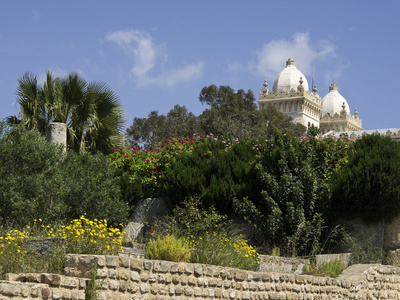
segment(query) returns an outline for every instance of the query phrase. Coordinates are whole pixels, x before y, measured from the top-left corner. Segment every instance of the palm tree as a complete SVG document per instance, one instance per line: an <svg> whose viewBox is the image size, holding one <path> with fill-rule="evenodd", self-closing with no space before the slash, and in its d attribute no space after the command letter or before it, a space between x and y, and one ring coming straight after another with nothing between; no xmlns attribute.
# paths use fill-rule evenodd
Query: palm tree
<svg viewBox="0 0 400 300"><path fill-rule="evenodd" d="M45 134L48 125L52 122L61 122L67 124L67 144L68 148L78 153L89 151L94 153L99 151L107 153L114 147L120 147L123 142L123 112L116 94L104 83L88 83L74 72L63 78L53 78L51 73L47 72L47 79L41 86L37 81L37 77L27 72L18 80L17 97L17 102L20 106L20 113L21 123L28 129L37 128L41 133Z"/></svg>

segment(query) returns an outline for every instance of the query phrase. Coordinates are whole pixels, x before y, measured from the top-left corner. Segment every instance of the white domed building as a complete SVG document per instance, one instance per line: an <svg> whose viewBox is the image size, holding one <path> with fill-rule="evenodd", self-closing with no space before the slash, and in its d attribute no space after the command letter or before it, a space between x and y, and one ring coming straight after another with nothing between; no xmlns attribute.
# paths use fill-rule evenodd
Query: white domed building
<svg viewBox="0 0 400 300"><path fill-rule="evenodd" d="M292 117L296 123L299 123L308 128L312 126L321 128L322 134L332 131L353 131L362 130L361 121L357 115L356 109L353 117L351 116L349 106L344 97L339 93L336 85L332 84L329 92L322 100L317 93L318 89L314 86L313 91L309 92L308 82L304 75L296 68L294 59L289 58L286 62L286 67L279 73L274 82L272 90L268 90L268 84L265 80L264 87L260 93L259 104L260 109L264 108L269 104L276 106L281 112Z"/></svg>
<svg viewBox="0 0 400 300"><path fill-rule="evenodd" d="M322 100L322 105L323 107L320 120L320 125L321 133L324 134L331 131L340 132L357 131L362 130L361 121L358 117L357 108L354 112L354 116L351 115L349 106L346 100L338 91L338 87L333 83L329 88L329 92Z"/></svg>

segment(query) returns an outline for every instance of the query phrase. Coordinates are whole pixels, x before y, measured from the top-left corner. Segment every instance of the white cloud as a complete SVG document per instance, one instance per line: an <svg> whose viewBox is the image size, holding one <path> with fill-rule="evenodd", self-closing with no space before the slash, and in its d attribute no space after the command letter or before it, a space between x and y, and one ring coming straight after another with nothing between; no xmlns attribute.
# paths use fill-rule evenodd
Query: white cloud
<svg viewBox="0 0 400 300"><path fill-rule="evenodd" d="M199 77L203 73L204 67L204 62L199 62L196 64L187 64L183 67L173 70L171 70L156 77L144 77L142 80L142 85L157 85L171 87L175 86L179 82L186 82Z"/></svg>
<svg viewBox="0 0 400 300"><path fill-rule="evenodd" d="M200 62L192 64L186 64L182 67L161 72L157 75L154 75L158 69L162 68L167 60L167 56L162 46L154 43L150 35L144 31L131 29L133 30L118 31L107 34L106 41L111 41L117 43L118 45L133 62L130 72L130 76L133 76L138 86L155 85L166 86L170 87L182 82L189 81L200 76L203 72L204 68L204 63Z"/></svg>
<svg viewBox="0 0 400 300"><path fill-rule="evenodd" d="M297 67L305 74L310 74L312 71L312 65L315 61L319 61L334 57L335 55L335 45L326 40L321 40L315 45L311 42L309 33L295 33L292 40L279 39L281 40L273 40L267 44L264 44L261 50L257 51L257 61L251 64L251 69L258 75L266 76L267 77L274 76L284 68L284 62L290 57L295 59Z"/></svg>
<svg viewBox="0 0 400 300"><path fill-rule="evenodd" d="M340 64L337 64L335 69L331 71L329 71L324 74L325 82L332 83L336 81L337 79L341 77L344 72L347 68L351 67L351 63L348 61L345 62Z"/></svg>

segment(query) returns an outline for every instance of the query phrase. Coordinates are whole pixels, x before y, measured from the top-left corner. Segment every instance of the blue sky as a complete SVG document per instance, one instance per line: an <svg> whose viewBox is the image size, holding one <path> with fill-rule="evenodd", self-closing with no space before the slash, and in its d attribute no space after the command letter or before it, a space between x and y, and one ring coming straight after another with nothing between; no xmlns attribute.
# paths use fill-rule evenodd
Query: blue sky
<svg viewBox="0 0 400 300"><path fill-rule="evenodd" d="M126 113L126 126L130 125L135 117L146 117L153 109L164 115L177 104L184 105L197 116L206 108L197 100L202 87L210 85L228 85L235 89L252 90L257 97L266 78L271 86L277 75L285 66L285 61L290 57L294 58L297 66L305 75L311 87L313 65L315 82L320 96L325 96L332 82L338 85L340 93L346 98L352 112L357 108L365 129L371 129L400 127L398 119L400 107L399 93L400 81L400 0L372 1L341 0L335 1L231 1L214 0L190 1L123 1L74 1L0 1L0 118L18 114L19 108L15 105L17 80L25 72L30 71L43 81L47 70L51 70L55 76L64 76L71 72L76 72L88 81L106 82L116 92Z"/></svg>

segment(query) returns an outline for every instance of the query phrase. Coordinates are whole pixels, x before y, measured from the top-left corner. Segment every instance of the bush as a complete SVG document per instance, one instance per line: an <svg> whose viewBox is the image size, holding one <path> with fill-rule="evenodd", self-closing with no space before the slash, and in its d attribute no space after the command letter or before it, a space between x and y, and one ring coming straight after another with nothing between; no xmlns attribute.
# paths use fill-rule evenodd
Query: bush
<svg viewBox="0 0 400 300"><path fill-rule="evenodd" d="M140 146L135 146L131 150L122 148L118 149L112 149L113 153L109 156L112 160L112 164L115 168L115 174L120 180L120 184L122 188L123 198L132 205L136 204L135 199L156 197L160 195L162 185L166 177L164 172L175 162L177 156L187 153L191 153L194 148L201 147L203 143L207 143L207 139L200 135L184 139L177 139L172 136L171 140L167 139L157 148L146 150L142 150Z"/></svg>
<svg viewBox="0 0 400 300"><path fill-rule="evenodd" d="M364 236L358 240L352 237L348 237L347 241L349 242L350 246L351 255L350 260L350 264L372 264L370 263L378 264L376 263L383 264L389 264L389 260L385 255L385 251L381 248L375 245L374 246L375 234L370 236Z"/></svg>
<svg viewBox="0 0 400 300"><path fill-rule="evenodd" d="M239 198L247 196L257 195L259 191L252 165L255 160L256 151L253 141L247 140L227 139L215 139L209 138L202 145L193 149L192 153L177 156L175 162L166 170L165 175L164 192L172 206L179 205L186 197L195 196L201 197L201 207L206 208L214 206L219 213L231 215L233 214L232 202L235 197Z"/></svg>
<svg viewBox="0 0 400 300"><path fill-rule="evenodd" d="M36 130L26 130L16 125L12 130L3 126L0 135L0 224L22 226L26 224L32 224L33 219L46 219L48 223L61 222L66 222L74 218L78 218L86 212L88 217L108 219L110 223L117 224L125 220L129 212L127 204L121 201L118 179L114 178L114 170L111 166L108 158L101 154L94 155L86 154L79 156L70 151L66 153L62 151L61 147L46 143L45 139Z"/></svg>
<svg viewBox="0 0 400 300"><path fill-rule="evenodd" d="M191 247L194 248L190 261L192 263L197 263L208 264L251 270L256 270L259 263L258 256L259 255L255 249L239 236L240 237L230 234L228 230L224 230L219 233L213 232L206 232L198 236L188 236L186 239Z"/></svg>
<svg viewBox="0 0 400 300"><path fill-rule="evenodd" d="M227 216L218 213L213 206L206 210L201 208L201 199L197 197L191 197L187 200L184 200L181 204L176 206L173 211L162 219L156 220L147 234L153 237L156 236L164 236L168 234L178 237L186 237L192 235L197 236L206 232L207 231L214 231L227 226L227 221L226 223Z"/></svg>
<svg viewBox="0 0 400 300"><path fill-rule="evenodd" d="M379 135L366 135L354 143L354 153L350 153L348 163L332 176L333 194L332 198L337 215L343 216L349 219L358 217L362 218L364 222L371 223L383 220L389 221L400 213L400 143L394 141L389 137L383 137Z"/></svg>
<svg viewBox="0 0 400 300"><path fill-rule="evenodd" d="M314 261L312 264L308 265L304 265L303 269L303 273L310 273L315 276L320 276L336 278L337 277L342 273L344 269L343 264L340 260L337 259L331 262L324 262L322 265L318 266Z"/></svg>
<svg viewBox="0 0 400 300"><path fill-rule="evenodd" d="M182 239L174 237L173 235L168 235L162 238L159 237L155 240L150 240L146 248L146 256L148 259L165 260L177 262L188 262L190 258L191 254L191 250L187 244Z"/></svg>
<svg viewBox="0 0 400 300"><path fill-rule="evenodd" d="M260 194L256 197L238 198L232 203L237 213L263 231L270 249L277 246L287 255L293 256L315 254L322 251L321 244L323 237L333 220L331 213L331 190L328 179L347 161L347 154L351 147L350 143L346 137L318 139L311 137L295 138L277 133L274 139L258 145L260 153L257 157L255 166L258 176Z"/></svg>

